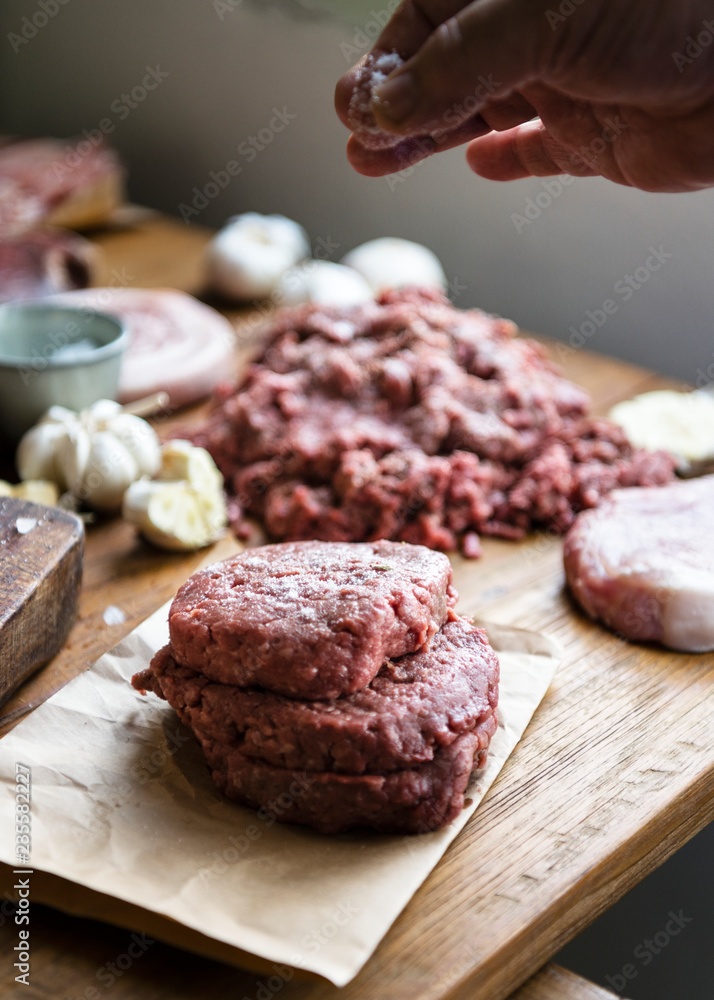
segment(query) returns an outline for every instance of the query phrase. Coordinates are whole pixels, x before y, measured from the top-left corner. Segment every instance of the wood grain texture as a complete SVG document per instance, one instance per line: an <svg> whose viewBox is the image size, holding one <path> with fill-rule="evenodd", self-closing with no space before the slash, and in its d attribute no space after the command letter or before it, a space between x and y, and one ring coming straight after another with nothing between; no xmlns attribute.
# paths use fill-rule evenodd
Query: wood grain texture
<svg viewBox="0 0 714 1000"><path fill-rule="evenodd" d="M281 1000L505 1000L560 948L705 825L714 816L714 750L710 741L714 691L714 655L693 656L628 644L581 616L564 591L560 539L536 534L517 544L486 538L483 558L476 563L453 557L460 612L555 634L565 645L566 657L543 703L513 755L472 820L404 910L361 973L344 989L294 979L280 987ZM171 595L207 553L175 557L149 550L126 525L108 521L89 530L80 617L66 649L9 703L3 716L6 728L57 687L83 669ZM205 233L198 231L188 251L192 227L161 220L157 229L146 223L139 234L110 234L102 238L108 260L134 261L134 284L163 283L194 289ZM569 375L592 392L596 413L636 392L672 384L634 366L583 351L562 354L552 343L550 349ZM227 982L236 983L236 995L257 996L259 980L188 955L182 967L202 969L200 987L173 996L223 996ZM137 961L130 995L140 1000L166 996ZM257 325L244 317L239 338L241 359L251 351ZM105 626L101 616L108 605L118 605L127 617L120 626ZM67 977L63 990L81 997L87 979ZM200 410L173 417L171 426L194 419ZM174 273L169 265L181 255Z"/></svg>
<svg viewBox="0 0 714 1000"><path fill-rule="evenodd" d="M545 967L522 987L512 995L512 1000L614 1000L616 995L588 981L561 967L551 963Z"/></svg>
<svg viewBox="0 0 714 1000"><path fill-rule="evenodd" d="M11 498L1 498L0 503L0 703L23 681L56 654L65 641L76 616L82 571L84 533L81 521L76 516L57 509Z"/></svg>

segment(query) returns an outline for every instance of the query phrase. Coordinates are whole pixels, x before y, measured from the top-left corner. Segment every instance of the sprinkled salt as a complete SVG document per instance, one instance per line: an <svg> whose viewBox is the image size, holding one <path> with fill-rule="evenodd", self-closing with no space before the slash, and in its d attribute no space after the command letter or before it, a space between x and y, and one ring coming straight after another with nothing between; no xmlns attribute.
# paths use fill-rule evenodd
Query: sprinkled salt
<svg viewBox="0 0 714 1000"><path fill-rule="evenodd" d="M124 623L126 617L123 611L117 606L110 605L105 608L103 615L104 623L110 626Z"/></svg>
<svg viewBox="0 0 714 1000"><path fill-rule="evenodd" d="M16 521L16 529L19 534L24 535L28 533L36 527L38 521L34 518L26 517L18 517Z"/></svg>

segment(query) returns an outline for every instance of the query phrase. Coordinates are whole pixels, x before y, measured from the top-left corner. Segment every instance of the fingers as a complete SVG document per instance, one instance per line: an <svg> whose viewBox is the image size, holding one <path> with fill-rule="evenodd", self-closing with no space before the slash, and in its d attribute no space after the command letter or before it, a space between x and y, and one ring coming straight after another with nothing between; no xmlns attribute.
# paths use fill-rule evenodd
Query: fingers
<svg viewBox="0 0 714 1000"><path fill-rule="evenodd" d="M593 161L588 162L581 156L553 138L540 121L526 123L501 133L492 133L476 139L469 144L466 155L468 165L476 174L490 180L507 181L533 176L545 176L567 173L577 177L596 176L601 173Z"/></svg>
<svg viewBox="0 0 714 1000"><path fill-rule="evenodd" d="M355 134L350 137L347 147L347 157L353 168L363 175L373 177L394 174L413 166L434 153L461 145L490 131L490 126L478 114L449 133L441 136L422 135L404 138L393 146L383 149L374 149L363 146Z"/></svg>
<svg viewBox="0 0 714 1000"><path fill-rule="evenodd" d="M437 26L465 6L462 0L403 0L378 38L372 50L374 54L397 52L405 60L415 54ZM340 119L349 127L348 108L360 68L367 57L365 56L337 82L335 94L335 106Z"/></svg>
<svg viewBox="0 0 714 1000"><path fill-rule="evenodd" d="M447 150L466 143L477 137L485 135L493 129L507 129L532 118L536 113L532 105L521 95L513 95L510 99L490 102L485 105L482 113L473 116L455 128L435 131L432 135L425 134L401 139L395 137L395 144L389 148L377 150L363 146L356 134L350 138L347 148L348 159L354 169L366 176L381 176L398 172L412 166L436 152Z"/></svg>
<svg viewBox="0 0 714 1000"><path fill-rule="evenodd" d="M429 34L417 52L376 90L373 105L375 116L381 126L404 135L430 132L446 123L454 125L477 112L488 102L506 97L537 77L552 35L539 0L476 0L455 13ZM424 0L418 6L424 16L450 8L433 0ZM380 41L380 48L385 37L389 42L392 25L388 25Z"/></svg>
<svg viewBox="0 0 714 1000"><path fill-rule="evenodd" d="M390 52L397 51L405 60L415 54L435 28L469 4L463 0L403 0L377 40L375 47L378 51Z"/></svg>

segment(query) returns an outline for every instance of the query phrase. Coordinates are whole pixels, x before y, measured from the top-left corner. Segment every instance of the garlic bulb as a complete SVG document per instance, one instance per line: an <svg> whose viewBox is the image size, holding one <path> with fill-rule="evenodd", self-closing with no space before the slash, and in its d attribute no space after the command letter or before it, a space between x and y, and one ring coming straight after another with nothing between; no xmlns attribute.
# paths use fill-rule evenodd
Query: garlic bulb
<svg viewBox="0 0 714 1000"><path fill-rule="evenodd" d="M402 238L386 237L366 242L347 253L340 263L356 270L365 279L375 295L389 288L396 288L412 285L447 290L447 280L440 262L434 253L423 245Z"/></svg>
<svg viewBox="0 0 714 1000"><path fill-rule="evenodd" d="M363 304L373 299L372 291L364 278L353 269L327 261L309 260L295 266L284 273L277 285L278 301L287 305L313 303L329 306L351 307Z"/></svg>
<svg viewBox="0 0 714 1000"><path fill-rule="evenodd" d="M127 413L113 400L101 400L79 413L60 407L52 407L39 423L25 434L18 447L16 462L21 479L45 479L55 483L60 490L69 492L95 509L108 511L119 510L124 493L130 484L143 476L151 476L159 468L160 454L158 438L149 423L137 416Z"/></svg>
<svg viewBox="0 0 714 1000"><path fill-rule="evenodd" d="M268 297L274 290L284 272L310 255L310 246L306 233L296 222L279 215L264 216L257 213L247 213L235 217L216 235L207 248L206 265L208 285L215 291L228 298L244 301Z"/></svg>
<svg viewBox="0 0 714 1000"><path fill-rule="evenodd" d="M123 518L136 526L148 541L161 548L177 551L192 550L206 546L221 536L227 523L227 516L223 487L223 478L207 451L182 440L173 440L161 447L161 464L154 480L141 480L132 484L125 493L122 508Z"/></svg>

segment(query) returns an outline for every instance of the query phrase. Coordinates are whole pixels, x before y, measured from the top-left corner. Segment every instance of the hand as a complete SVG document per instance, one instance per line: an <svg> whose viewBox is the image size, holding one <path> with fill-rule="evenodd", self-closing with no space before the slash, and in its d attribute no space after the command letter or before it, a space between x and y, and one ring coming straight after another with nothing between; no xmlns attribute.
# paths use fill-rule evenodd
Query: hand
<svg viewBox="0 0 714 1000"><path fill-rule="evenodd" d="M652 191L690 191L714 185L714 0L477 0L465 4L456 0L404 0L376 43L374 54L397 51L405 61L376 91L373 107L378 124L394 135L394 147L369 150L352 134L347 147L350 162L358 172L372 177L397 172L435 152L468 142L467 163L477 174L496 181L564 173L580 176L600 175L618 183ZM338 114L349 127L348 108L360 64L339 80L335 97Z"/></svg>

